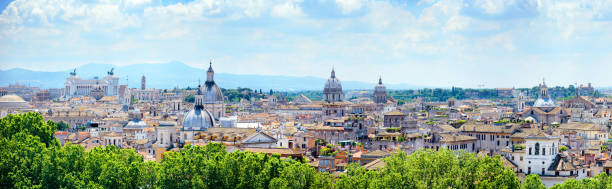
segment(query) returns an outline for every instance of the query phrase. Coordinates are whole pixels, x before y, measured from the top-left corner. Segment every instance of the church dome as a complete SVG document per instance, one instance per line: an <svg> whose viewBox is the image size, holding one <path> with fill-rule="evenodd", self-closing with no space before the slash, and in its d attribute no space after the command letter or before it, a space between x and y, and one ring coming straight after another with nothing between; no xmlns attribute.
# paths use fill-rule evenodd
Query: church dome
<svg viewBox="0 0 612 189"><path fill-rule="evenodd" d="M206 88L202 91L204 91L205 99L205 103L207 104L216 103L220 103L224 101L222 92L221 91L219 87L218 87L214 82L210 84L206 83L204 87Z"/></svg>
<svg viewBox="0 0 612 189"><path fill-rule="evenodd" d="M386 86L382 83L382 79L380 78L379 77L379 81L378 83L375 87L374 92L377 93L386 93Z"/></svg>
<svg viewBox="0 0 612 189"><path fill-rule="evenodd" d="M129 121L126 125L126 128L144 128L148 127L147 123L145 121L139 120L131 120L133 121Z"/></svg>
<svg viewBox="0 0 612 189"><path fill-rule="evenodd" d="M326 81L324 89L324 93L326 91L331 92L335 92L342 91L342 86L340 80L336 77L335 76L335 72L336 71L332 70L332 73L330 78Z"/></svg>
<svg viewBox="0 0 612 189"><path fill-rule="evenodd" d="M218 86L216 84L214 80L214 72L212 68L212 64L211 62L207 72L207 79L205 83L204 88L202 90L204 93L204 98L205 96L204 103L207 104L212 104L223 103L224 99L222 92Z"/></svg>
<svg viewBox="0 0 612 189"><path fill-rule="evenodd" d="M26 109L31 108L30 104L27 102L22 98L16 95L6 95L1 97L0 98L0 109Z"/></svg>
<svg viewBox="0 0 612 189"><path fill-rule="evenodd" d="M16 95L7 95L0 97L0 102L27 102L24 99Z"/></svg>
<svg viewBox="0 0 612 189"><path fill-rule="evenodd" d="M375 87L373 97L374 95L374 102L377 103L386 103L387 101L387 92L386 87L382 82L382 78L379 78L379 82L378 83Z"/></svg>
<svg viewBox="0 0 612 189"><path fill-rule="evenodd" d="M342 101L342 86L340 80L335 76L335 72L332 68L331 77L326 81L324 89L324 100L331 103L338 102Z"/></svg>
<svg viewBox="0 0 612 189"><path fill-rule="evenodd" d="M534 103L534 107L556 107L557 105L553 100L549 98L545 99L541 98L538 98Z"/></svg>
<svg viewBox="0 0 612 189"><path fill-rule="evenodd" d="M534 107L556 107L558 106L548 93L548 89L544 80L543 80L542 84L539 85L540 90L540 94L538 98L534 103Z"/></svg>
<svg viewBox="0 0 612 189"><path fill-rule="evenodd" d="M196 101L193 109L186 114L183 120L183 130L188 131L204 131L211 127L215 126L214 118L213 114L208 111L208 110L204 108L203 104L204 98L200 88L196 95Z"/></svg>
<svg viewBox="0 0 612 189"><path fill-rule="evenodd" d="M190 130L197 131L204 131L208 129L209 128L214 126L214 118L212 114L207 110L201 107L195 107L195 108L188 112L184 118L183 121L183 130L190 131Z"/></svg>

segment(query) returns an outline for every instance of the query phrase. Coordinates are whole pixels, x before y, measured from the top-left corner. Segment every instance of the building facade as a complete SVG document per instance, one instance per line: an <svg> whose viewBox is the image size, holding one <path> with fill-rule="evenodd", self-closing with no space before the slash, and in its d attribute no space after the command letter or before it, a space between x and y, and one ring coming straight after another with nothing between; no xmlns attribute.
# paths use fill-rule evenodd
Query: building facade
<svg viewBox="0 0 612 189"><path fill-rule="evenodd" d="M91 92L99 86L104 92L105 96L118 96L119 88L119 77L115 76L113 70L106 73L109 74L102 79L95 78L91 79L83 79L76 74L76 68L66 80L64 90L64 97L69 98L83 96L92 96Z"/></svg>

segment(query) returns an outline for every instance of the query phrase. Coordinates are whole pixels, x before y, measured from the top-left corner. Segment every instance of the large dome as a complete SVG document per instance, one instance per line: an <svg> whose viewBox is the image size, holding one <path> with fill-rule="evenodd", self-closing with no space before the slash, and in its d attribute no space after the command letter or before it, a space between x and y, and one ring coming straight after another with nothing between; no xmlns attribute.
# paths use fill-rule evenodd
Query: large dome
<svg viewBox="0 0 612 189"><path fill-rule="evenodd" d="M377 85L375 86L374 91L374 102L377 103L386 103L387 101L387 94L386 87L382 82L382 78L379 78L379 81Z"/></svg>
<svg viewBox="0 0 612 189"><path fill-rule="evenodd" d="M22 98L16 95L6 95L1 97L0 98L0 109L27 109L31 108L30 104L27 102Z"/></svg>
<svg viewBox="0 0 612 189"><path fill-rule="evenodd" d="M213 127L215 123L213 117L213 115L207 110L201 107L196 107L187 113L183 120L183 130L188 131L204 131L211 127Z"/></svg>
<svg viewBox="0 0 612 189"><path fill-rule="evenodd" d="M222 92L218 86L216 84L214 80L214 71L212 68L212 64L211 62L208 70L207 73L207 79L205 83L205 84L201 90L203 91L205 99L204 98L204 103L207 104L214 104L223 103L224 99Z"/></svg>
<svg viewBox="0 0 612 189"><path fill-rule="evenodd" d="M324 97L325 101L332 103L334 102L338 102L342 101L342 86L340 80L335 76L335 72L332 68L331 76L326 82L324 88Z"/></svg>
<svg viewBox="0 0 612 189"><path fill-rule="evenodd" d="M0 97L0 102L27 102L24 99L16 95L7 95Z"/></svg>
<svg viewBox="0 0 612 189"><path fill-rule="evenodd" d="M379 81L378 83L375 87L374 91L375 93L379 92L386 93L386 86L382 83L382 79L380 78L379 77Z"/></svg>
<svg viewBox="0 0 612 189"><path fill-rule="evenodd" d="M205 103L208 104L221 103L224 101L223 96L223 95L220 89L214 82L210 83L206 82L203 91L204 91L205 99Z"/></svg>
<svg viewBox="0 0 612 189"><path fill-rule="evenodd" d="M342 86L340 80L337 78L330 78L326 81L325 88L323 89L328 90L342 90Z"/></svg>
<svg viewBox="0 0 612 189"><path fill-rule="evenodd" d="M332 72L331 76L326 82L324 88L324 93L325 91L330 92L337 92L342 91L342 86L340 80L336 77L335 76L335 72L333 69Z"/></svg>

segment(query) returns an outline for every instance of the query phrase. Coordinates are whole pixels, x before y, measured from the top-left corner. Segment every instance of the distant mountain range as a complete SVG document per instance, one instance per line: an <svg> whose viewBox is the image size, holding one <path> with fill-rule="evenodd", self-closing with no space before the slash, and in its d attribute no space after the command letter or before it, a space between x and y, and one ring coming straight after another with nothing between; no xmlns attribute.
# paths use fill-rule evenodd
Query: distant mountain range
<svg viewBox="0 0 612 189"><path fill-rule="evenodd" d="M111 68L115 68L114 71L115 75L120 77L120 84L124 84L129 80L129 86L135 88L140 86L141 77L144 73L146 80L147 88L171 89L175 87L184 88L188 86L193 87L198 86L198 79L202 79L202 84L206 77L206 70L192 67L180 62L170 62L161 64L135 64L124 66L117 66L109 64L99 64L91 63L76 68L77 75L85 79L96 77L104 77ZM220 87L225 88L232 88L243 87L255 89L289 91L312 90L322 90L325 82L327 78L307 77L281 76L234 74L220 73L216 69L215 80ZM0 86L6 86L13 83L17 83L44 88L62 88L65 82L66 78L72 70L53 72L36 71L18 68L4 70L0 70ZM373 89L376 83L371 83L354 81L342 81L343 89ZM386 84L389 89L407 89L422 88L425 86L420 86L405 84Z"/></svg>

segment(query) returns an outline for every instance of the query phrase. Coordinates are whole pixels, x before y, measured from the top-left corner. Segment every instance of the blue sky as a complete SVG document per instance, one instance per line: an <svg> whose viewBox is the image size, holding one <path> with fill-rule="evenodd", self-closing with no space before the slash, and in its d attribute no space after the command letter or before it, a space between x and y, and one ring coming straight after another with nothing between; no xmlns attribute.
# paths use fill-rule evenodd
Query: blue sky
<svg viewBox="0 0 612 189"><path fill-rule="evenodd" d="M90 0L86 1L64 0L17 0L0 2L0 69L19 68L54 71L63 70L88 63L106 63L118 65L180 61L195 67L204 68L212 57L217 72L249 74L328 77L332 65L340 79L370 82L376 82L380 74L386 83L405 83L429 86L450 86L475 87L482 84L486 87L528 87L536 85L544 76L551 85L565 85L591 82L597 86L612 86L612 1L586 0L553 1L507 0L448 0L396 1L340 0L279 1L273 0Z"/></svg>

